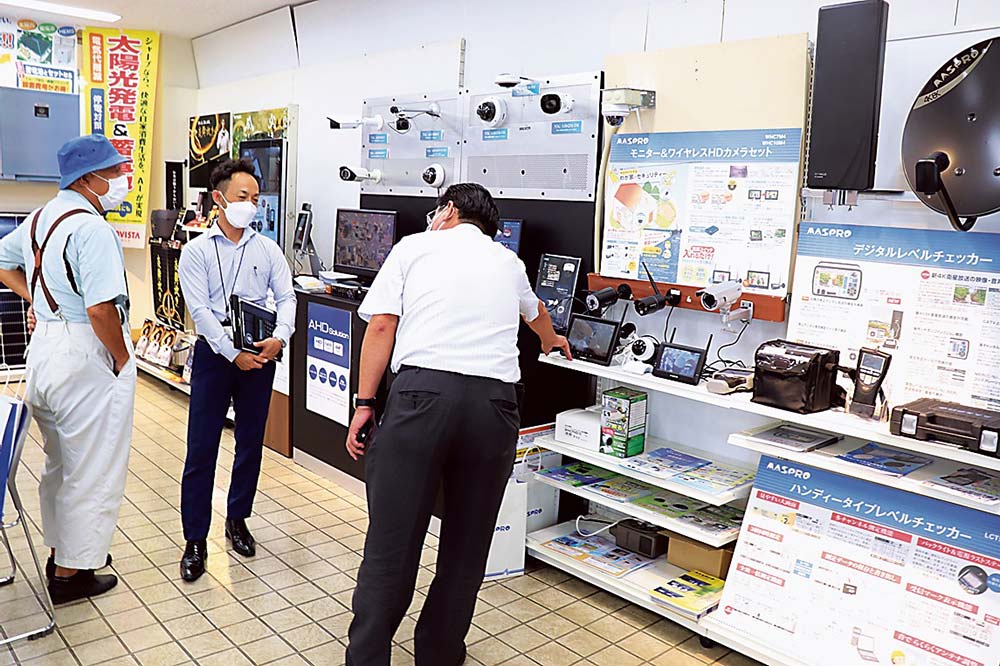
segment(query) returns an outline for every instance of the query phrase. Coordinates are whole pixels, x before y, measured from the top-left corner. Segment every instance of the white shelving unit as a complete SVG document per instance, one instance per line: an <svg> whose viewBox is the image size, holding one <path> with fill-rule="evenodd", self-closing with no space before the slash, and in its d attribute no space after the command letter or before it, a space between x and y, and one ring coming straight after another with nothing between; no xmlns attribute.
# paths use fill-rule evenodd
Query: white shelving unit
<svg viewBox="0 0 1000 666"><path fill-rule="evenodd" d="M924 484L925 481L954 470L954 463L938 461L900 477L895 477L836 457L863 446L866 442L853 438L845 438L838 442L819 449L807 452L798 452L753 440L751 436L755 430L732 434L728 440L730 444L770 456L809 465L821 469L841 474L935 498L943 501L1000 516L1000 505L991 505L973 498L941 490ZM770 428L777 424L771 424L759 430Z"/></svg>
<svg viewBox="0 0 1000 666"><path fill-rule="evenodd" d="M697 621L677 613L653 601L650 596L650 590L687 571L668 563L663 557L646 567L620 578L616 578L597 569L543 546L545 542L574 531L574 523L570 521L529 534L527 538L527 552L539 560L566 572L684 627L693 632L757 660L769 666L808 666L808 664L783 657L776 657L772 647L762 645L730 630L720 623L713 621L713 613Z"/></svg>
<svg viewBox="0 0 1000 666"><path fill-rule="evenodd" d="M575 487L540 474L536 474L534 480L555 488L561 491L573 494L622 514L656 525L670 531L717 548L724 546L736 540L738 533L725 536L712 536L694 527L688 522L667 517L632 503L615 501L585 487Z"/></svg>
<svg viewBox="0 0 1000 666"><path fill-rule="evenodd" d="M720 395L711 393L703 386L694 386L654 377L650 374L638 375L624 371L617 367L606 367L584 361L569 361L558 354L540 356L541 362L663 394L675 396L727 409L732 409L856 438L893 446L898 448L993 470L1000 471L1000 458L993 458L947 444L924 441L893 435L889 432L888 424L864 419L839 410L828 410L812 414L801 414L751 402L749 394Z"/></svg>
<svg viewBox="0 0 1000 666"><path fill-rule="evenodd" d="M715 506L720 506L749 497L751 485L746 485L729 492L717 495L703 492L685 485L665 479L659 479L638 473L620 464L622 459L586 450L558 441L553 436L544 436L536 439L537 445L564 455L623 475L678 494ZM676 444L652 438L647 438L650 450L664 446L704 458L706 453L688 450ZM714 462L754 472L743 465L725 460L715 459ZM615 506L621 503L612 502Z"/></svg>
<svg viewBox="0 0 1000 666"><path fill-rule="evenodd" d="M155 378L163 382L169 386L190 396L191 392L190 384L184 382L178 379L176 375L167 371L162 368L137 357L136 360L136 365L138 369ZM230 422L235 422L235 412L231 405L227 413L227 420Z"/></svg>

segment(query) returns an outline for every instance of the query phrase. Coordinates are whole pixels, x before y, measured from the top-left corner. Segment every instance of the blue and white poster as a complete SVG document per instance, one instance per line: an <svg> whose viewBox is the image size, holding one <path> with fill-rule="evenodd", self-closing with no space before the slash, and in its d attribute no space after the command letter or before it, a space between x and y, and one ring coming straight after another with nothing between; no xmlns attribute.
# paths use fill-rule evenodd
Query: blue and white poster
<svg viewBox="0 0 1000 666"><path fill-rule="evenodd" d="M349 425L349 394L351 383L351 312L317 303L309 303L306 360L306 409L345 426Z"/></svg>
<svg viewBox="0 0 1000 666"><path fill-rule="evenodd" d="M787 655L792 662L820 666L865 666L878 663L896 666L995 666L1000 660L1000 516L763 455L719 608L712 618Z"/></svg>
<svg viewBox="0 0 1000 666"><path fill-rule="evenodd" d="M798 220L801 141L801 130L797 128L636 134L615 135L607 174L603 249L600 274L610 277L645 279L644 263L657 281L701 287L714 282L734 279L742 281L747 292L785 296L788 289L795 224Z"/></svg>
<svg viewBox="0 0 1000 666"><path fill-rule="evenodd" d="M840 349L844 365L854 365L860 347L878 348L893 356L885 387L890 404L900 404L922 397L931 397L1000 411L1000 234L957 233L953 231L813 223L804 223L800 228L789 322L788 337L793 340Z"/></svg>

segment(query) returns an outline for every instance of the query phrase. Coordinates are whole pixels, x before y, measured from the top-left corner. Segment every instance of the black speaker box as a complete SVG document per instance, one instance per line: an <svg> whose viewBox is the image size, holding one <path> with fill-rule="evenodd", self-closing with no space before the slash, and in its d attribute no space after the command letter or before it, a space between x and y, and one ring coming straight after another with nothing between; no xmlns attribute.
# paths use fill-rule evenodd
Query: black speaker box
<svg viewBox="0 0 1000 666"><path fill-rule="evenodd" d="M889 5L885 0L864 0L859 2L826 6L819 9L813 87L812 118L808 162L807 186L815 189L868 190L874 186L876 155Z"/></svg>

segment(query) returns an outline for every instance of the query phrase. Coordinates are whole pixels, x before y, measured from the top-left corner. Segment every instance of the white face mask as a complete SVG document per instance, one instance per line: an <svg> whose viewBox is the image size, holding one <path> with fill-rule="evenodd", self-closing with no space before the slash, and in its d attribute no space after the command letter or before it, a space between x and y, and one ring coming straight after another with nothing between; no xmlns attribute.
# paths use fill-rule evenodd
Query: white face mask
<svg viewBox="0 0 1000 666"><path fill-rule="evenodd" d="M230 202L220 193L227 205L224 211L226 221L235 228L240 229L244 229L248 227L256 215L258 207L251 201L246 201Z"/></svg>
<svg viewBox="0 0 1000 666"><path fill-rule="evenodd" d="M103 177L98 174L94 173L94 175L103 180L109 184L109 188L107 193L99 195L88 188L92 194L98 197L102 209L106 212L118 209L125 200L129 192L128 179L127 175L120 175L109 180Z"/></svg>
<svg viewBox="0 0 1000 666"><path fill-rule="evenodd" d="M447 211L447 204L444 209L438 208L426 214L427 224L426 231L436 231L441 230L444 221L436 222L440 214Z"/></svg>

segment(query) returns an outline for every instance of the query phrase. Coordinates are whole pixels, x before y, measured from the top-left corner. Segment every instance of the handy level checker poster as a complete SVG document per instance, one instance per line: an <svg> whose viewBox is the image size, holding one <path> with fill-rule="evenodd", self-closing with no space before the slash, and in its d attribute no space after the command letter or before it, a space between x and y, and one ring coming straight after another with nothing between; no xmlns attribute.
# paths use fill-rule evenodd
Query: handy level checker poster
<svg viewBox="0 0 1000 666"><path fill-rule="evenodd" d="M788 339L840 349L844 365L855 364L859 347L878 348L893 356L885 386L889 404L898 405L924 396L1000 411L1000 234L958 233L952 231L812 223L803 223L800 230L788 330Z"/></svg>
<svg viewBox="0 0 1000 666"><path fill-rule="evenodd" d="M345 426L349 425L349 393L351 382L351 312L315 303L309 303L306 360L306 409Z"/></svg>
<svg viewBox="0 0 1000 666"><path fill-rule="evenodd" d="M646 279L643 262L658 282L698 286L729 280L742 280L747 291L773 295L787 294L795 224L798 220L801 142L801 129L785 129L637 134L622 134L614 136L607 176L601 274L608 277Z"/></svg>
<svg viewBox="0 0 1000 666"><path fill-rule="evenodd" d="M990 514L763 455L719 608L713 617L733 629L810 666L858 666L876 663L911 666L996 666L1000 657L1000 517Z"/></svg>
<svg viewBox="0 0 1000 666"><path fill-rule="evenodd" d="M156 84L159 50L159 33L154 32L103 28L86 28L83 33L83 75L85 86L83 126L85 133L105 134L119 153L131 160L122 166L128 177L130 192L119 208L108 212L108 220L116 230L125 248L141 248L145 247L150 205L150 181L153 111L155 107Z"/></svg>

